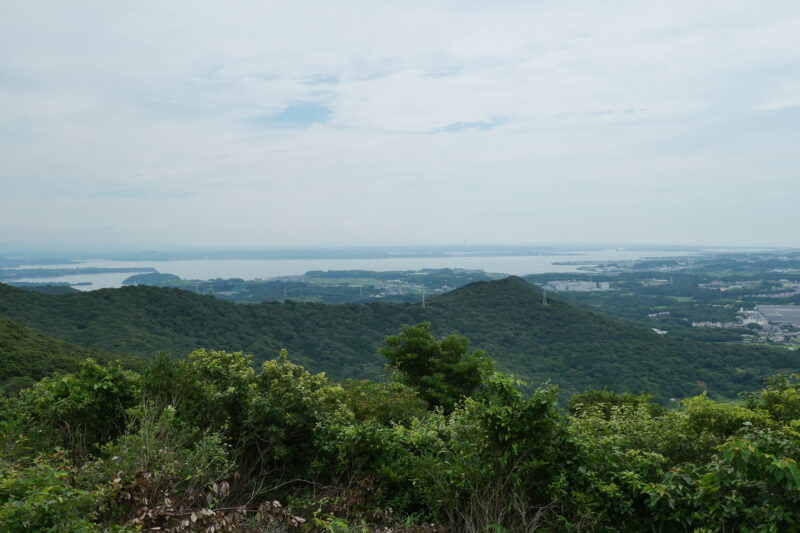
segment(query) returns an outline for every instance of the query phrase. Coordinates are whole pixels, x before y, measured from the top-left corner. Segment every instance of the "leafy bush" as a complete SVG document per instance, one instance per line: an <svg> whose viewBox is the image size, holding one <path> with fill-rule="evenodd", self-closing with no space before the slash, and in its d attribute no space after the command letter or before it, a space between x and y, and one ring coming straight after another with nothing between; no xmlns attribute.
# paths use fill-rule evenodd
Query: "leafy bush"
<svg viewBox="0 0 800 533"><path fill-rule="evenodd" d="M751 409L727 403L714 402L704 395L687 399L682 402L686 409L688 417L687 419L689 432L694 434L709 433L723 441L752 426L766 428L773 425L768 414L762 410Z"/></svg>
<svg viewBox="0 0 800 533"><path fill-rule="evenodd" d="M387 384L373 382L366 380L345 380L342 384L344 391L344 401L353 413L356 420L360 422L369 421L375 421L384 425L390 425L394 423L403 424L407 423L413 418L423 416L428 406L413 389L398 382L391 382Z"/></svg>
<svg viewBox="0 0 800 533"><path fill-rule="evenodd" d="M510 378L496 375L489 383L482 399L466 399L463 406L455 410L448 421L448 453L441 458L444 475L438 474L433 481L442 495L442 509L457 530L483 531L500 525L508 531L532 531L561 506L569 503L563 498L569 486L577 450L556 407L557 390L553 388L535 390L530 396L523 396Z"/></svg>
<svg viewBox="0 0 800 533"><path fill-rule="evenodd" d="M574 414L591 406L602 406L602 410L605 417L609 419L612 407L618 407L625 406L629 407L646 406L650 413L654 415L664 414L665 408L654 402L652 396L647 394L642 394L636 395L629 393L618 393L606 389L602 390L591 390L575 394L570 397L567 403L567 409L570 414Z"/></svg>
<svg viewBox="0 0 800 533"><path fill-rule="evenodd" d="M700 466L689 464L667 471L660 482L643 487L643 492L649 496L648 504L653 520L671 529L690 531L701 526L716 531L769 532L796 531L800 528L800 469L797 464L797 456L791 457L781 454L765 453L762 448L787 445L797 451L797 441L789 443L779 434L759 431L728 442L720 447L718 456L706 465Z"/></svg>
<svg viewBox="0 0 800 533"><path fill-rule="evenodd" d="M85 466L80 472L80 480L84 486L105 487L105 511L102 518L105 523L124 523L129 526L146 527L162 527L181 522L191 511L211 507L229 494L227 479L233 474L234 466L229 456L231 452L219 434L188 427L177 418L174 407L162 409L150 405L142 404L130 411L129 431L101 449L102 457Z"/></svg>
<svg viewBox="0 0 800 533"><path fill-rule="evenodd" d="M102 366L89 359L81 363L79 374L50 378L45 378L34 386L21 392L18 415L26 418L28 426L27 436L40 441L63 446L72 453L87 454L125 431L126 419L126 410L138 402L139 394L138 376L134 372L123 369L117 362Z"/></svg>
<svg viewBox="0 0 800 533"><path fill-rule="evenodd" d="M405 425L395 424L389 427L372 419L361 423L327 426L320 435L319 448L325 453L336 482L348 488L350 493L359 492L366 486L372 487L368 494L362 494L355 501L362 511L367 508L391 508L403 513L433 518L441 516L442 493L437 481L446 475L443 460L450 453L446 436L449 431L446 418L439 412L430 412L419 418L412 419Z"/></svg>
<svg viewBox="0 0 800 533"><path fill-rule="evenodd" d="M766 410L774 420L788 425L796 430L800 430L800 374L793 373L788 375L779 374L766 379L765 386L762 390L745 395L748 407L752 409L758 408Z"/></svg>
<svg viewBox="0 0 800 533"><path fill-rule="evenodd" d="M320 472L313 466L318 454L315 435L319 426L352 422L353 415L344 403L344 391L340 386L332 385L323 374L312 375L302 367L289 362L287 353L283 350L278 359L264 362L256 379L245 410L245 423L239 439L240 451L240 460L248 465L248 471L264 475L270 472L281 477L292 476L308 476L314 479Z"/></svg>
<svg viewBox="0 0 800 533"><path fill-rule="evenodd" d="M222 351L200 349L193 351L184 360L173 362L164 355L159 356L144 370L142 378L142 390L145 398L162 406L172 405L177 407L180 417L189 424L218 431L225 428L230 435L237 436L242 430L248 401L255 383L255 373L252 367L252 356L238 352L230 353Z"/></svg>
<svg viewBox="0 0 800 533"><path fill-rule="evenodd" d="M0 532L70 532L79 533L101 531L100 527L93 521L98 512L100 496L94 491L76 486L73 481L74 475L73 468L61 452L37 457L30 465L4 464L0 468Z"/></svg>

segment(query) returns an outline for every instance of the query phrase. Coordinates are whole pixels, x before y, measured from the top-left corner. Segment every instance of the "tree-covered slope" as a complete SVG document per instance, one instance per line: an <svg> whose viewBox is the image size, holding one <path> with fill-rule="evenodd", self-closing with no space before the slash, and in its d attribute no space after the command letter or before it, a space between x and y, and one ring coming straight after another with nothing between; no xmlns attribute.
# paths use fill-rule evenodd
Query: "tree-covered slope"
<svg viewBox="0 0 800 533"><path fill-rule="evenodd" d="M17 284L16 286L30 291L43 293L46 294L58 295L63 294L72 294L82 292L72 286L64 285L50 285L46 284L42 285L38 284L21 285Z"/></svg>
<svg viewBox="0 0 800 533"><path fill-rule="evenodd" d="M289 348L292 359L316 371L325 371L334 378L353 377L380 377L384 363L376 350L385 336L397 332L401 325L421 321L420 310L411 305L378 303L333 305L292 302L283 303L273 302L251 305L237 304L177 289L137 286L100 290L71 295L49 296L0 285L0 314L68 341L120 353L132 353L150 356L162 351L181 356L198 347L253 353L256 363L273 357L283 348Z"/></svg>
<svg viewBox="0 0 800 533"><path fill-rule="evenodd" d="M432 323L447 324L448 331L466 333L475 344L493 354L501 353L500 366L527 379L531 376L548 379L570 392L606 386L619 391L649 392L663 400L700 393L706 388L713 394L732 398L741 390L758 388L761 377L783 370L800 369L800 353L736 345L692 342L661 336L651 330L598 314L578 309L559 299L548 296L547 305L542 305L542 291L513 276L497 282L472 284L468 290L454 291L437 298L431 307L435 314Z"/></svg>
<svg viewBox="0 0 800 533"><path fill-rule="evenodd" d="M75 372L78 368L80 361L90 357L98 361L121 360L129 366L137 366L137 358L112 354L101 350L79 346L45 335L33 329L22 326L8 319L0 317L0 388L14 389L29 384L55 372Z"/></svg>
<svg viewBox="0 0 800 533"><path fill-rule="evenodd" d="M69 341L114 352L150 355L163 350L179 356L199 347L250 352L259 361L274 357L280 348L288 348L292 359L315 371L324 371L334 378L380 376L383 362L377 351L383 338L398 331L402 325L430 321L436 335L455 333L468 336L477 348L484 348L497 363L497 367L535 384L548 379L570 392L607 386L618 391L646 391L663 400L697 393L707 387L712 394L731 397L741 390L758 388L762 377L783 370L800 370L800 353L787 351L691 342L661 337L647 329L578 309L553 297L543 306L541 291L518 277L475 283L431 300L424 309L418 304L351 304L331 305L293 302L239 305L175 289L128 287L57 296L43 295L0 285L0 314Z"/></svg>

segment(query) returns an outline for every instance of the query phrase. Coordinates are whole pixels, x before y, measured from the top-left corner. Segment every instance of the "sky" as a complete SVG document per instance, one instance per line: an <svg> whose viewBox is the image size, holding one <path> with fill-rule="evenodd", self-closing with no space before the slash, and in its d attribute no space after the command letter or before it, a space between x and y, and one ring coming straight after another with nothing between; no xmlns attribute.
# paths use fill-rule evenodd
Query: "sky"
<svg viewBox="0 0 800 533"><path fill-rule="evenodd" d="M388 2L362 1L28 1L0 0L0 243L46 246L101 243L136 247L378 245L608 242L669 244L800 247L800 148L800 1L611 1L532 0Z"/></svg>

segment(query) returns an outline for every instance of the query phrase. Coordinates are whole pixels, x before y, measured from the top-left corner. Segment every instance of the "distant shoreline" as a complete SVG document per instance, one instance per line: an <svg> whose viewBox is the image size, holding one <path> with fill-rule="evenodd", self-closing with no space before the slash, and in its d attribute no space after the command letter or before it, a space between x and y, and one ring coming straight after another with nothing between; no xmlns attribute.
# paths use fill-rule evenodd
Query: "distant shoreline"
<svg viewBox="0 0 800 533"><path fill-rule="evenodd" d="M219 278L266 279L302 274L314 270L350 270L389 271L456 268L517 275L577 272L580 265L658 257L678 257L698 254L698 251L641 251L610 249L593 251L575 250L562 250L546 253L506 255L478 254L447 255L441 250L438 255L420 256L387 256L363 258L356 257L336 258L268 259L116 260L88 260L55 265L37 265L35 269L59 271L57 276L45 277L38 273L35 278L17 277L13 281L63 282L85 289L118 288L132 272L148 271L176 275L183 279L206 280ZM564 261L565 256L580 257L580 261ZM86 269L104 269L92 274ZM87 282L92 285L76 285Z"/></svg>

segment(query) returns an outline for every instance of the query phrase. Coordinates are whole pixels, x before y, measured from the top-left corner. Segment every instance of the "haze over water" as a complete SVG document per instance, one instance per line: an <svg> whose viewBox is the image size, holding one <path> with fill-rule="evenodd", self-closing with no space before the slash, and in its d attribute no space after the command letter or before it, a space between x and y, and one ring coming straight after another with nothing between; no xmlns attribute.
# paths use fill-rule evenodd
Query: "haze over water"
<svg viewBox="0 0 800 533"><path fill-rule="evenodd" d="M80 263L39 266L34 268L67 268L86 267L109 268L133 268L154 267L158 272L173 274L185 279L241 278L246 279L262 279L285 276L301 275L312 270L369 270L380 271L403 270L418 270L428 268L456 268L482 270L513 275L521 275L551 272L575 272L580 265L555 264L566 262L595 262L632 260L647 257L669 257L690 255L697 252L654 251L600 250L587 252L566 252L542 255L522 256L486 256L408 257L344 259L263 259L139 261L88 260ZM25 278L17 281L44 282L93 283L75 287L82 290L120 287L123 281L134 273L121 272L116 273L73 275L49 278Z"/></svg>

